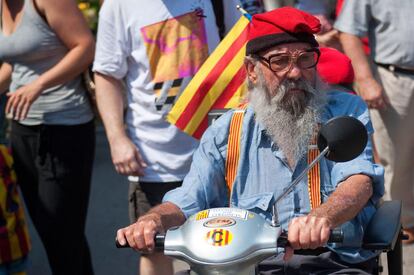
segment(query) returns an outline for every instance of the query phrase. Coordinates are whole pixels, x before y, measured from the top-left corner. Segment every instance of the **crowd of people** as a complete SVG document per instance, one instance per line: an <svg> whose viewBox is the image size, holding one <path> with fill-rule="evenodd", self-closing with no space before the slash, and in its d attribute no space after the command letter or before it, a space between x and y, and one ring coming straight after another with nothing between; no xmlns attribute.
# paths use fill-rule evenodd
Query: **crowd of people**
<svg viewBox="0 0 414 275"><path fill-rule="evenodd" d="M117 231L118 241L140 251L140 275L173 274L172 260L154 251L153 234L181 224L190 216L207 208L228 206L248 209L270 220L272 204L277 196L305 169L318 127L333 117L344 115L358 118L366 127L369 139L363 153L352 161L337 163L324 159L320 162L317 179L304 179L278 207L282 228L288 230L289 247L282 253L258 265L259 274L279 274L301 272L371 274L376 265L376 253L360 248L339 248L327 245L330 230L339 226L352 235L352 243L361 243L364 234L358 229L366 227L381 199L401 200L403 204L402 221L408 244L414 243L414 172L411 168L414 148L414 125L410 120L414 111L414 51L409 19L414 3L407 0L352 1L348 0L328 1L320 0L278 1L297 6L269 9L271 1L247 1L153 0L148 2L129 0L104 0L100 10L96 42L75 2L71 0L0 0L0 150L0 275L25 274L30 253L30 239L22 205L23 201L44 246L53 274L93 274L90 250L84 233L88 204L95 147L95 122L103 123L109 143L112 161L117 172L128 177L129 185L128 203L131 224ZM211 125L199 142L164 119L195 74L239 16L230 6L241 4L252 16L248 32L244 64L247 77L247 105L228 112ZM233 127L240 128L238 166L230 168L227 163L232 146L229 142ZM95 83L95 96L91 98L82 75L92 63ZM10 122L10 132L6 140L6 122ZM61 234L66 236L64 249L60 240ZM93 110L96 103L99 119ZM240 120L232 119L241 113Z"/></svg>

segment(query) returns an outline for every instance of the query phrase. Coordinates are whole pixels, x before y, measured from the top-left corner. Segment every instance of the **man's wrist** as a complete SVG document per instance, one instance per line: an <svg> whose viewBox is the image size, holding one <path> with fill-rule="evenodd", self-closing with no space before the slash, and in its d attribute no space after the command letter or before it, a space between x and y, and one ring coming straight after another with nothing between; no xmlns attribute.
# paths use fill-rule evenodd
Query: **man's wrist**
<svg viewBox="0 0 414 275"><path fill-rule="evenodd" d="M364 82L371 81L375 80L375 79L372 74L363 74L361 75L357 75L355 76L355 80L357 83L360 82Z"/></svg>
<svg viewBox="0 0 414 275"><path fill-rule="evenodd" d="M151 209L146 215L142 217L145 219L149 219L153 221L156 225L159 233L165 233L164 225L162 221L162 215L159 213L155 211L151 211ZM140 221L140 219L137 220Z"/></svg>
<svg viewBox="0 0 414 275"><path fill-rule="evenodd" d="M117 130L107 131L107 135L108 141L110 145L124 139L129 139L129 138L126 133L124 129L120 130Z"/></svg>
<svg viewBox="0 0 414 275"><path fill-rule="evenodd" d="M309 216L312 216L317 218L326 219L326 220L329 225L329 227L333 228L336 226L335 217L332 216L334 215L330 215L329 212L324 209L320 207L313 209L309 214Z"/></svg>

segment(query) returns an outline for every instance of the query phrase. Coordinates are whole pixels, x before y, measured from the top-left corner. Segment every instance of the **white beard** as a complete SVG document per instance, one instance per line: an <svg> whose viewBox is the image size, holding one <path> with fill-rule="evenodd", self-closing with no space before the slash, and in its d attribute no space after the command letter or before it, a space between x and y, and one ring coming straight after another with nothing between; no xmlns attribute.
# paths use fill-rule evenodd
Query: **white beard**
<svg viewBox="0 0 414 275"><path fill-rule="evenodd" d="M259 73L259 84L254 87L249 93L249 101L256 114L256 120L264 126L267 134L277 145L282 150L288 161L289 165L293 168L303 155L307 152L309 144L317 128L320 117L320 112L326 101L325 93L319 91L312 87L308 82L303 80L293 81L286 80L279 85L274 91L269 91L264 81L263 76ZM306 90L305 94L297 95L293 95L289 94L289 90L294 87ZM276 96L270 98L271 93Z"/></svg>

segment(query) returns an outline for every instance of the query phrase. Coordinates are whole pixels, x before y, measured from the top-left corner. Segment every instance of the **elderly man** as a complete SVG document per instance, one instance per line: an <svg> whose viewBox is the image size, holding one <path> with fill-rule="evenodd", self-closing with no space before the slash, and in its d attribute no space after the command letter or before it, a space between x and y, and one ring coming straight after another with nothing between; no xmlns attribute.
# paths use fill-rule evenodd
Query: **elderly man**
<svg viewBox="0 0 414 275"><path fill-rule="evenodd" d="M286 7L253 16L246 51L246 66L249 88L249 103L247 109L227 112L206 131L193 158L193 164L182 186L166 194L163 204L152 209L135 223L118 231L117 237L121 244L128 242L133 248L143 251L152 251L154 234L183 223L190 215L207 208L229 206L247 209L261 215L270 220L272 203L283 191L306 167L314 134L319 125L336 116L346 115L355 117L362 121L371 135L372 127L366 106L360 98L346 93L333 91L321 91L315 68L318 61L319 53L313 34L319 31L319 21L313 16L293 8ZM383 169L373 164L371 142L355 160L343 163L336 163L325 159L321 161L314 177L305 180L276 206L282 227L287 230L290 246L285 253L261 263L258 267L260 274L279 274L284 272L309 274L321 269L323 274L339 272L343 274L365 274L373 268L375 254L358 248L365 228L375 210L375 204L383 193ZM231 145L228 141L233 129L241 127L238 163L235 177L230 176L231 165L226 165ZM345 233L345 241L355 249L327 245L330 230L341 225ZM243 114L239 127L234 127L234 117L238 112Z"/></svg>

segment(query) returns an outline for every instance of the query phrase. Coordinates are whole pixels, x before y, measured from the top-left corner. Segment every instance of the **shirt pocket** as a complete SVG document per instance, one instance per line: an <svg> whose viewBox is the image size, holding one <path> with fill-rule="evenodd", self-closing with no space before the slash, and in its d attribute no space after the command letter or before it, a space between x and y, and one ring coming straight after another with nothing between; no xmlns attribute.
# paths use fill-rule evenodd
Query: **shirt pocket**
<svg viewBox="0 0 414 275"><path fill-rule="evenodd" d="M248 210L257 213L267 214L266 216L270 214L271 210L271 204L273 197L273 193L269 192L265 193L257 194L253 196L246 196L238 198L238 202L235 206L239 208Z"/></svg>

